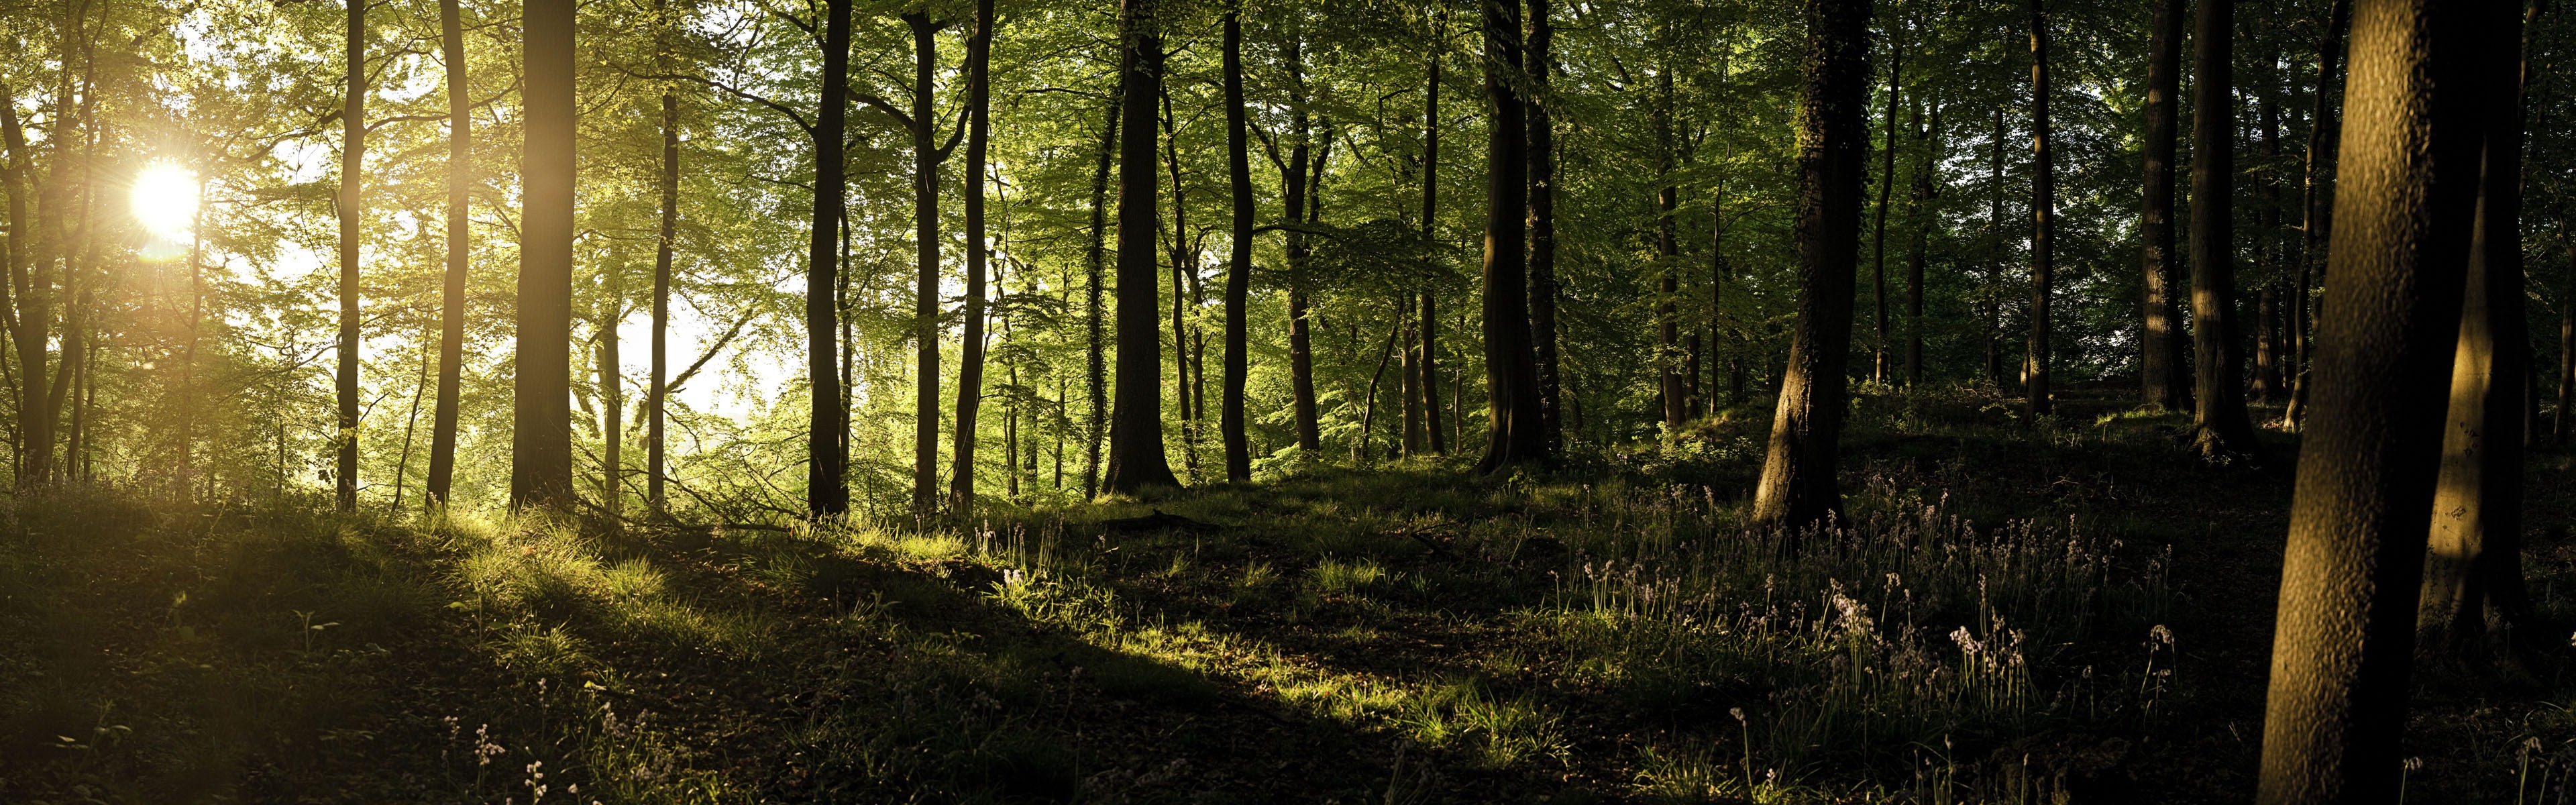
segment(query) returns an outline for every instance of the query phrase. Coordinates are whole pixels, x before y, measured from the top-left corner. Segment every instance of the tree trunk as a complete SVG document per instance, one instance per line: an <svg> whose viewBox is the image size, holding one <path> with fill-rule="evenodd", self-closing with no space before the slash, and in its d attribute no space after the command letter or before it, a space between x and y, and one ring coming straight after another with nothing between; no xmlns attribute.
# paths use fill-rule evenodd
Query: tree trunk
<svg viewBox="0 0 2576 805"><path fill-rule="evenodd" d="M1671 183L1676 164L1672 128L1672 107L1674 100L1670 67L1665 68L1657 76L1657 98L1652 114L1657 144L1657 216L1655 229L1659 280L1656 313L1659 342L1655 363L1659 373L1659 393L1663 423L1667 432L1677 432L1688 417L1686 396L1681 369L1682 352L1676 300L1679 294L1679 249L1677 229L1678 188Z"/></svg>
<svg viewBox="0 0 2576 805"><path fill-rule="evenodd" d="M660 178L660 212L651 305L650 378L648 389L646 448L646 500L649 511L657 515L667 512L665 493L667 362L668 313L675 249L678 193L679 139L677 96L667 86L661 97L662 164ZM657 0L656 14L667 15L667 0ZM671 27L666 15L657 21L666 32Z"/></svg>
<svg viewBox="0 0 2576 805"><path fill-rule="evenodd" d="M971 522L975 499L975 454L985 358L985 287L988 253L986 234L984 187L989 128L989 57L994 19L993 0L977 0L972 32L967 43L968 121L964 209L966 233L966 271L963 340L961 351L949 508L960 522ZM1008 472L1016 479L1016 468ZM926 126L926 119L916 118Z"/></svg>
<svg viewBox="0 0 2576 805"><path fill-rule="evenodd" d="M811 134L815 149L813 216L810 231L805 305L810 393L807 510L812 515L835 515L846 511L849 503L844 467L847 456L841 443L844 381L841 375L837 291L840 281L835 244L845 207L844 145L846 138L847 71L850 36L851 0L825 0L823 71L815 127Z"/></svg>
<svg viewBox="0 0 2576 805"><path fill-rule="evenodd" d="M2254 456L2258 449L2245 405L2241 351L2235 321L2233 210L2235 109L2231 63L2235 33L2233 2L2211 1L2197 6L2194 39L2194 137L2189 237L2193 325L2196 447L2205 457Z"/></svg>
<svg viewBox="0 0 2576 805"><path fill-rule="evenodd" d="M1940 108L1936 103L1931 109L1929 125L1918 128L1917 139L1923 150L1923 161L1917 167L1910 214L1914 231L1907 267L1907 293L1905 362L1906 382L1909 387L1919 386L1923 380L1924 313L1925 277L1929 232L1939 219L1931 207L1939 195L1934 178L1942 158L1935 136L1940 129ZM1919 127L1923 122L1918 107L1916 121Z"/></svg>
<svg viewBox="0 0 2576 805"><path fill-rule="evenodd" d="M1320 451L1320 432L1312 368L1311 335L1304 276L1309 236L1298 227L1286 232L1287 297L1293 420L1300 449L1310 454ZM1302 56L1302 41L1292 34L1281 54L1289 77L1291 154L1283 176L1285 223L1293 227L1308 220L1309 171L1320 173L1323 166L1309 163L1313 160L1312 123L1307 106L1307 91Z"/></svg>
<svg viewBox="0 0 2576 805"><path fill-rule="evenodd" d="M2033 233L2031 243L2031 300L2029 312L2029 336L2025 367L2025 381L2028 411L2035 416L2053 413L2050 366L2052 362L2050 308L2053 294L2054 170L2049 106L2051 87L2048 66L2048 33L2043 0L2030 0L2032 68L2033 172ZM2234 0L2208 0L2214 3Z"/></svg>
<svg viewBox="0 0 2576 805"><path fill-rule="evenodd" d="M2003 190L2003 166L2006 137L2003 108L1998 106L1995 111L1990 168L1990 213L1988 221L1989 241L1984 313L1986 318L1983 374L1987 385L2000 392L2003 387L2001 347L2001 311L2003 295L2002 279L2004 252L2001 229L2003 220L2004 195Z"/></svg>
<svg viewBox="0 0 2576 805"><path fill-rule="evenodd" d="M2560 312L2559 351L2555 417L2552 423L2552 440L2560 446L2567 446L2570 434L2571 405L2576 403L2576 247L2562 243L2562 248L2569 248L2569 261L2559 299Z"/></svg>
<svg viewBox="0 0 2576 805"><path fill-rule="evenodd" d="M524 27L525 48L523 185L515 367L512 507L568 511L573 505L570 397L571 290L575 168L574 63L575 4L570 0L527 0Z"/></svg>
<svg viewBox="0 0 2576 805"><path fill-rule="evenodd" d="M2297 293L2291 311L2291 393L2284 419L2295 429L2304 421L2313 343L2311 336L2315 315L2314 289L2321 278L2326 240L2330 227L2331 200L2328 186L2338 116L2331 102L2339 85L2335 80L2337 57L2342 55L2341 38L2349 10L2349 0L2331 0L2326 23L2318 38L2318 73L2310 116L2311 126L2305 159L2302 237Z"/></svg>
<svg viewBox="0 0 2576 805"><path fill-rule="evenodd" d="M1089 403L1086 444L1087 456L1084 472L1084 493L1086 500L1098 495L1102 467L1105 428L1109 407L1105 346L1103 293L1106 282L1104 244L1108 227L1107 213L1108 183L1118 142L1118 132L1123 110L1120 97L1113 94L1107 107L1107 118L1102 129L1091 189L1090 241L1086 257L1086 373Z"/></svg>
<svg viewBox="0 0 2576 805"><path fill-rule="evenodd" d="M2263 42L2261 85L2253 89L2257 107L2256 145L2266 170L2256 186L2256 242L2253 250L2257 275L2262 277L2257 295L2254 346L2253 396L2255 401L2269 405L2288 393L2281 369L2280 343L2279 294L2272 267L2278 262L2281 250L2281 186L2268 172L2270 166L2277 163L2281 152L2278 94L2281 83L2272 71L2279 62L2278 47L2273 38L2249 33L2248 40ZM2268 34L2270 26L2268 17L2263 33Z"/></svg>
<svg viewBox="0 0 2576 805"><path fill-rule="evenodd" d="M1786 368L1754 506L1755 520L1776 528L1803 529L1839 513L1841 500L1836 474L1839 433L1847 395L1845 365L1848 358L1855 275L1857 268L1867 129L1863 111L1869 78L1867 28L1872 15L1870 0L1805 0L1808 32L1798 116L1798 197L1795 229L1800 288Z"/></svg>
<svg viewBox="0 0 2576 805"><path fill-rule="evenodd" d="M6 180L9 199L9 246L6 283L14 298L6 309L23 379L17 386L19 415L14 439L13 464L16 485L22 489L42 483L44 452L41 448L41 390L46 386L45 346L50 314L44 299L41 235L31 228L25 211L33 169L24 130L14 104L15 92L6 85L0 85L0 145L6 146L9 169L0 178Z"/></svg>
<svg viewBox="0 0 2576 805"><path fill-rule="evenodd" d="M2529 83L2529 66L2523 61L2518 86L2484 111L2488 131L2451 382L2440 474L2436 489L2418 625L2420 647L2458 659L2476 659L2491 619L2521 643L2534 636L2517 633L2531 612L2521 564L2526 402L2531 361L2520 219L2523 169L2523 90ZM2522 28L2530 26L2542 5L2527 4ZM2528 59L2528 33L2512 45Z"/></svg>
<svg viewBox="0 0 2576 805"><path fill-rule="evenodd" d="M1440 118L1439 94L1442 68L1441 56L1446 40L1446 9L1436 13L1433 44L1427 51L1422 188L1421 237L1426 247L1436 242L1438 165ZM1427 287L1420 295L1418 312L1419 354L1416 362L1422 401L1423 428L1429 450L1435 454L1446 454L1448 441L1444 430L1440 407L1437 349L1437 308L1435 291Z"/></svg>
<svg viewBox="0 0 2576 805"><path fill-rule="evenodd" d="M1548 450L1540 414L1536 372L1530 334L1525 245L1528 186L1524 101L1514 87L1515 66L1523 64L1518 4L1495 0L1483 4L1485 88L1494 115L1488 127L1488 202L1483 260L1483 331L1487 365L1489 413L1488 447L1475 469L1481 473L1508 473L1518 465L1546 462Z"/></svg>
<svg viewBox="0 0 2576 805"><path fill-rule="evenodd" d="M1248 287L1252 264L1252 231L1254 227L1254 196L1250 176L1248 127L1244 100L1240 8L1229 6L1224 15L1223 76L1228 132L1228 178L1231 198L1230 249L1225 297L1226 313L1222 363L1220 429L1226 457L1226 473L1228 481L1242 483L1252 479L1244 409L1248 367Z"/></svg>
<svg viewBox="0 0 2576 805"><path fill-rule="evenodd" d="M1901 97L1903 44L1891 41L1884 124L1884 140L1874 229L1873 310L1874 341L1871 381L1881 383L1887 382L1890 375L1890 325L1887 301L1886 240L1888 216L1896 174L1897 114Z"/></svg>
<svg viewBox="0 0 2576 805"><path fill-rule="evenodd" d="M1555 269L1554 191L1556 184L1552 114L1547 109L1553 69L1550 0L1529 0L1528 35L1524 66L1530 85L1536 92L1524 104L1526 178L1529 332L1535 343L1532 351L1536 374L1539 434L1538 443L1551 454L1563 443L1563 410L1556 312L1559 290ZM1463 397L1453 394L1453 404L1463 406ZM1458 380L1463 390L1464 372Z"/></svg>
<svg viewBox="0 0 2576 805"><path fill-rule="evenodd" d="M460 0L441 0L441 55L446 67L449 137L446 220L446 262L443 280L436 398L434 403L430 453L425 488L427 504L434 509L444 508L450 501L459 414L466 280L471 258L468 206L473 178L470 104L462 36ZM665 95L666 121L670 118L670 95Z"/></svg>
<svg viewBox="0 0 2576 805"><path fill-rule="evenodd" d="M1180 422L1184 472L1193 484L1201 480L1195 429L1199 412L1193 401L1204 394L1194 395L1188 334L1185 313L1188 307L1187 285L1196 272L1194 253L1187 237L1185 188L1178 158L1177 122L1173 116L1169 92L1163 89L1159 94L1163 162L1172 184L1173 224L1169 237L1172 290L1170 309L1174 365L1173 376L1174 400Z"/></svg>
<svg viewBox="0 0 2576 805"><path fill-rule="evenodd" d="M2418 598L2443 439L2441 425L2463 298L2461 272L2471 247L2486 113L2511 84L2489 30L2510 27L2509 7L2402 0L2365 0L2354 9L2349 111L2341 151L2346 170L2336 191L2330 273L2315 357L2313 404L2301 451L2277 617L2258 802L2271 805L2377 801L2397 789Z"/></svg>
<svg viewBox="0 0 2576 805"><path fill-rule="evenodd" d="M934 143L934 72L937 61L936 26L924 11L901 15L913 35L915 67L909 126L914 154L914 208L916 272L912 333L916 353L914 429L913 509L916 517L928 517L936 511L939 501L937 489L940 405L939 292L939 165L943 155Z"/></svg>
<svg viewBox="0 0 2576 805"><path fill-rule="evenodd" d="M366 132L364 121L366 90L366 12L370 0L346 0L345 92L342 113L343 145L337 207L339 276L337 293L339 309L335 380L337 423L334 439L336 458L334 477L335 503L341 512L355 509L358 483L360 276L360 247L364 209L362 186Z"/></svg>
<svg viewBox="0 0 2576 805"><path fill-rule="evenodd" d="M2141 336L2141 379L2144 404L2178 412L2189 399L2189 383L2182 377L2186 366L2181 343L2182 320L2175 302L2179 281L2174 252L2174 192L2181 48L2184 34L2178 0L2149 0L2151 19L2143 150L2145 166L2140 221L2143 324Z"/></svg>
<svg viewBox="0 0 2576 805"><path fill-rule="evenodd" d="M605 288L607 299L603 305L598 326L599 350L597 357L597 373L604 419L602 433L601 506L607 516L607 528L616 529L622 516L622 477L623 397L620 346L618 325L623 316L623 286L616 268L606 268Z"/></svg>
<svg viewBox="0 0 2576 805"><path fill-rule="evenodd" d="M1166 458L1162 431L1159 314L1159 260L1155 254L1156 204L1156 98L1161 94L1163 59L1160 11L1156 0L1122 0L1120 23L1122 49L1121 90L1127 136L1120 144L1117 262L1117 377L1105 487L1112 492L1133 493L1150 486L1179 486Z"/></svg>

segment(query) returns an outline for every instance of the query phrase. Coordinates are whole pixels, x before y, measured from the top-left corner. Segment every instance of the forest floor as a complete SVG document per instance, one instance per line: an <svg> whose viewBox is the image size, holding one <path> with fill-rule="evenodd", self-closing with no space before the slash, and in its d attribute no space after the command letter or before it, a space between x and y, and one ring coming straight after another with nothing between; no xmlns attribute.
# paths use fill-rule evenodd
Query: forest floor
<svg viewBox="0 0 2576 805"><path fill-rule="evenodd" d="M2066 394L2059 416L2026 422L2003 399L1950 392L1863 395L1845 449L1849 519L1791 549L1739 522L1759 461L1762 417L1735 415L1538 476L1487 480L1429 460L1075 508L1006 512L963 533L855 521L818 528L657 528L333 515L306 504L179 509L114 490L80 489L0 502L0 802L1494 802L2249 802L2295 438L2267 430L2265 461L2213 467L2187 455L2182 418L2137 413L2111 392ZM2560 658L2491 671L2418 673L2406 795L2424 802L2541 802L2576 774L2576 683ZM2576 471L2554 451L2531 459L2530 579L2548 623L2576 623Z"/></svg>

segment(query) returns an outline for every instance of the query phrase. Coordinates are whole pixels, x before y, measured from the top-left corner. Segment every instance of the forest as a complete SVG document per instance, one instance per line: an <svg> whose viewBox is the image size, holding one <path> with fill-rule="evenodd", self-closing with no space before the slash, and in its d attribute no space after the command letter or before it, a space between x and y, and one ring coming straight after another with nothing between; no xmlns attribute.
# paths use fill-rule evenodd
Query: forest
<svg viewBox="0 0 2576 805"><path fill-rule="evenodd" d="M5 803L839 803L2561 803L2576 795L2576 636L2576 175L2576 19L2535 0L0 0L0 783Z"/></svg>

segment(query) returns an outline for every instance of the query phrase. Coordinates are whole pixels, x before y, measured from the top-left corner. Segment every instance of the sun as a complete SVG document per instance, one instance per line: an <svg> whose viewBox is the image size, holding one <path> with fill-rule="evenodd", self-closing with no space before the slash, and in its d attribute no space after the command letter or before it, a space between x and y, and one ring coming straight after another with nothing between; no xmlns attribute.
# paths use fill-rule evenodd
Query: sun
<svg viewBox="0 0 2576 805"><path fill-rule="evenodd" d="M199 204L199 187L196 173L174 163L161 161L147 166L136 175L131 190L132 211L138 221L156 238L171 241L185 241L191 233Z"/></svg>

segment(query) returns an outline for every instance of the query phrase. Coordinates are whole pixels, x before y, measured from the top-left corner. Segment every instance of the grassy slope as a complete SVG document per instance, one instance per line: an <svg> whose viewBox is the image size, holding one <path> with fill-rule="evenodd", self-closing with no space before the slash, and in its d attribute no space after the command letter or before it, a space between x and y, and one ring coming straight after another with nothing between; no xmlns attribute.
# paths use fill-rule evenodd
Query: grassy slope
<svg viewBox="0 0 2576 805"><path fill-rule="evenodd" d="M407 524L316 515L301 507L169 512L106 493L74 493L0 506L0 801L740 802L745 801L1923 801L2230 802L2248 799L2293 443L2260 467L2204 467L2181 457L2174 418L2126 416L2117 402L2070 397L2060 418L2008 427L2009 407L1966 394L1864 400L1847 450L1850 532L1812 536L1795 556L1737 526L1761 425L1720 420L1668 445L1594 459L1555 478L1488 482L1426 464L1061 511L1008 512L962 536L851 524L810 532L666 530L609 535L531 523ZM2544 669L2484 683L2434 677L2417 696L2420 801L2495 801L2568 769L2570 684ZM2561 537L2533 546L2534 592L2565 623L2576 548ZM2534 534L2569 521L2569 463L2556 453L2533 460ZM1156 509L1214 527L1141 530L1101 524Z"/></svg>

